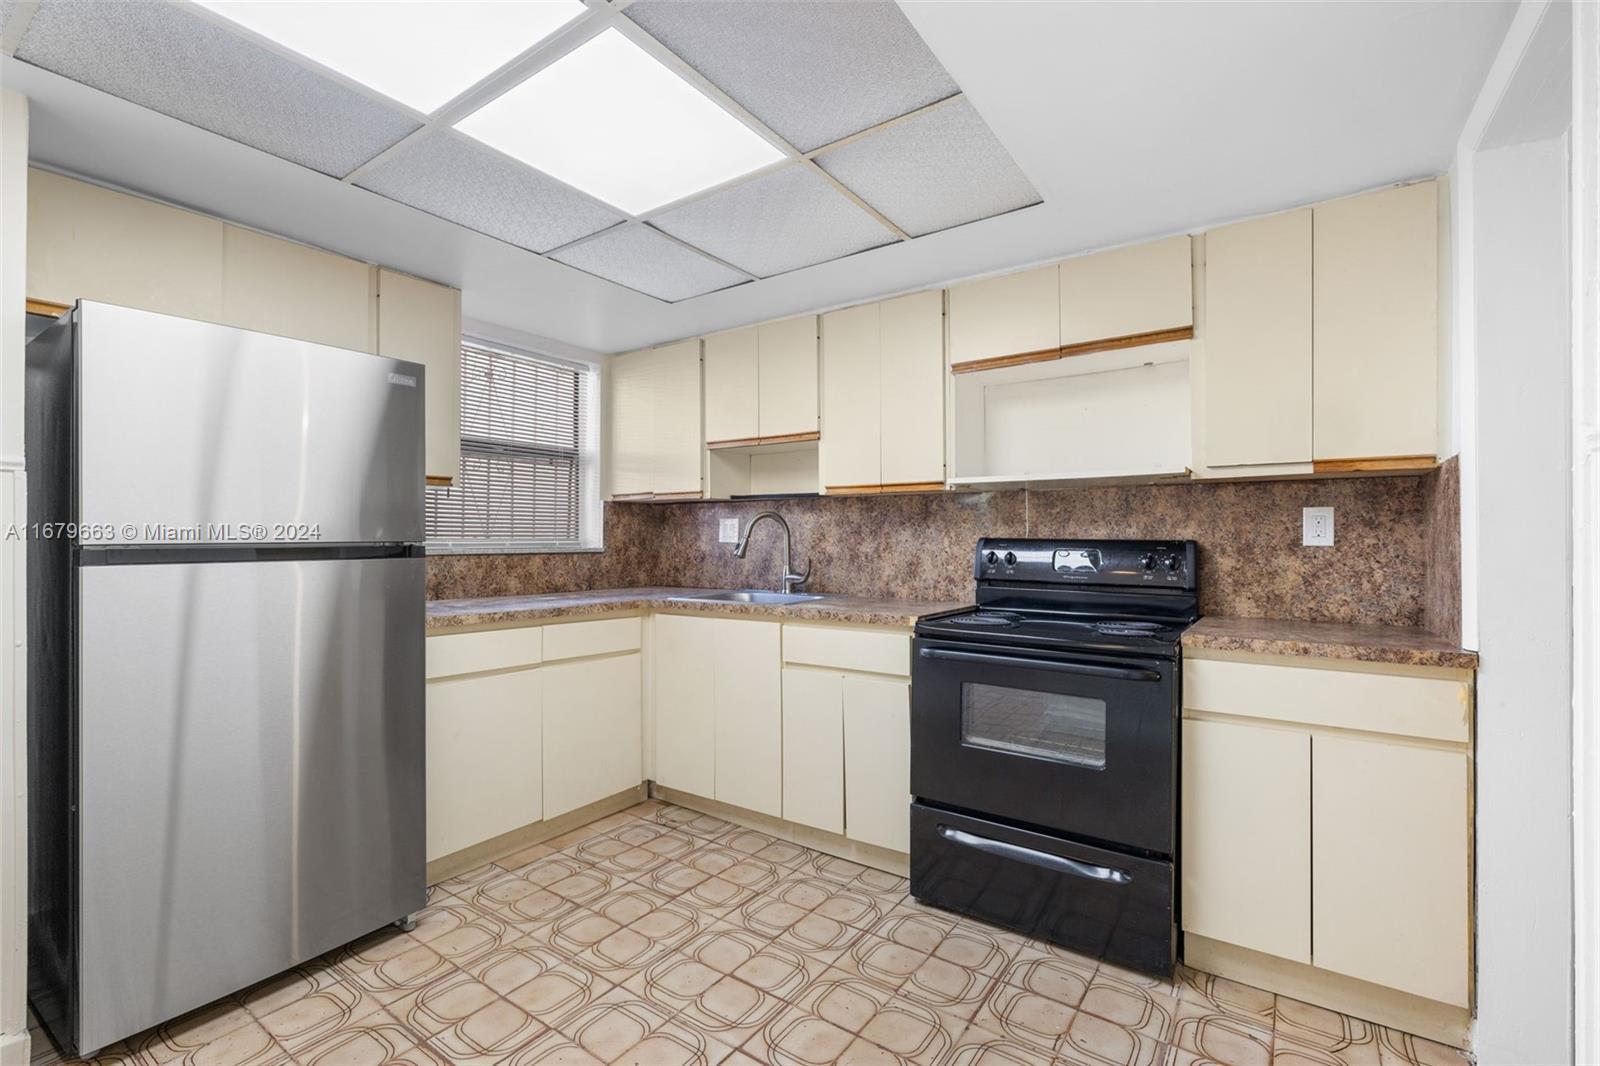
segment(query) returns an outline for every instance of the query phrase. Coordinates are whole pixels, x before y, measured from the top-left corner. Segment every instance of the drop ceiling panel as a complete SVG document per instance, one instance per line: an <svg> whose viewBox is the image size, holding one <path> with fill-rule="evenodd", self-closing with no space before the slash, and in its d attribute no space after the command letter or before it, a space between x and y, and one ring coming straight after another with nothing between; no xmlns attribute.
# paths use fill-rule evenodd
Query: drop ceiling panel
<svg viewBox="0 0 1600 1066"><path fill-rule="evenodd" d="M894 3L889 0L706 0L690 3L679 0L637 0L624 14L793 145L806 152L958 92L956 84Z"/></svg>
<svg viewBox="0 0 1600 1066"><path fill-rule="evenodd" d="M448 129L437 129L415 138L356 180L359 186L485 234L542 253L622 221L622 216L547 176L472 139Z"/></svg>
<svg viewBox="0 0 1600 1066"><path fill-rule="evenodd" d="M651 220L653 225L759 277L767 277L894 242L891 232L806 164L793 164L667 211Z"/></svg>
<svg viewBox="0 0 1600 1066"><path fill-rule="evenodd" d="M552 255L553 259L667 302L674 302L733 286L749 280L740 273L682 246L641 224L626 223Z"/></svg>
<svg viewBox="0 0 1600 1066"><path fill-rule="evenodd" d="M342 176L418 127L412 118L177 4L129 1L78 0L40 5L18 47L17 58L137 104L327 174Z"/></svg>
<svg viewBox="0 0 1600 1066"><path fill-rule="evenodd" d="M1042 199L977 112L964 97L818 156L816 162L852 191L914 237L1039 203Z"/></svg>

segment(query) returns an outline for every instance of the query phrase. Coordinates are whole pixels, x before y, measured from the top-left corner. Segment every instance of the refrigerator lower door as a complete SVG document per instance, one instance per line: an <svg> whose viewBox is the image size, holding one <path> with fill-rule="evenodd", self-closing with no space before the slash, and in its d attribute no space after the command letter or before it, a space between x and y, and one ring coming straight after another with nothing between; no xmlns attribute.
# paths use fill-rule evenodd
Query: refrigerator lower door
<svg viewBox="0 0 1600 1066"><path fill-rule="evenodd" d="M423 658L424 558L374 559L89 566L79 568L78 1050L84 1054L283 970L423 907L425 897Z"/></svg>

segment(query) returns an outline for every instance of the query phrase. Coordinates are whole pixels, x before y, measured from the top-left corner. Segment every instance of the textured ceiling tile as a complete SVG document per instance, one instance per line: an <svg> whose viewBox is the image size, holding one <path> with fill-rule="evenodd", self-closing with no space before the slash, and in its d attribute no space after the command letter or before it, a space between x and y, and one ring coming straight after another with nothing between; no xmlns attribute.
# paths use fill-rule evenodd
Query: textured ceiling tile
<svg viewBox="0 0 1600 1066"><path fill-rule="evenodd" d="M958 92L958 87L892 0L639 0L624 10L627 16L793 145L806 152Z"/></svg>
<svg viewBox="0 0 1600 1066"><path fill-rule="evenodd" d="M40 4L17 50L16 58L191 124L330 175L342 176L418 127L413 119L178 5L137 0L56 0Z"/></svg>
<svg viewBox="0 0 1600 1066"><path fill-rule="evenodd" d="M848 188L914 237L1041 202L1040 196L974 108L963 98L817 157L815 161Z"/></svg>
<svg viewBox="0 0 1600 1066"><path fill-rule="evenodd" d="M622 221L622 216L539 172L461 134L441 128L422 135L355 180L359 186L504 241L541 253Z"/></svg>
<svg viewBox="0 0 1600 1066"><path fill-rule="evenodd" d="M886 228L807 165L787 166L668 211L652 219L652 224L676 237L756 275L766 277L894 242L895 238Z"/></svg>
<svg viewBox="0 0 1600 1066"><path fill-rule="evenodd" d="M555 253L553 259L668 302L674 302L739 284L749 279L725 266L682 246L641 224L624 224L569 249Z"/></svg>

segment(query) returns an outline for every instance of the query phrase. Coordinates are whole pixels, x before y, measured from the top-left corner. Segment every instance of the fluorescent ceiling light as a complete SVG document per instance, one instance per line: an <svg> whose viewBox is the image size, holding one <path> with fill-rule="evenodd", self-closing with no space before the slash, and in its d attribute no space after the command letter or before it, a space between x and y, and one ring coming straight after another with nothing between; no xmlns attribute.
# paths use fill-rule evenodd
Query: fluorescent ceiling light
<svg viewBox="0 0 1600 1066"><path fill-rule="evenodd" d="M635 216L783 159L783 153L613 27L607 30L456 124L457 128L499 150Z"/></svg>
<svg viewBox="0 0 1600 1066"><path fill-rule="evenodd" d="M274 42L427 115L586 10L580 0L327 0L315 4L286 0L196 0L201 5Z"/></svg>

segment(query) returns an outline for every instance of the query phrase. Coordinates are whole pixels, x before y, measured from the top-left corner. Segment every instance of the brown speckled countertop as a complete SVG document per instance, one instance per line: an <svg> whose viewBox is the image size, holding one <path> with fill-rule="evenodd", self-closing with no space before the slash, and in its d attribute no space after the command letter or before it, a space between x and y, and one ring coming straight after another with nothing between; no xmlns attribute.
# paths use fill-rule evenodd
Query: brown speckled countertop
<svg viewBox="0 0 1600 1066"><path fill-rule="evenodd" d="M740 617L755 617L793 621L912 627L918 619L968 607L960 602L910 601L826 594L819 599L784 605L726 602L682 601L678 597L722 590L689 588L647 587L597 590L523 596L509 596L428 601L427 606L427 629L431 632L466 626L530 623L577 618L624 611L667 610Z"/></svg>
<svg viewBox="0 0 1600 1066"><path fill-rule="evenodd" d="M1183 634L1182 642L1185 648L1223 650L1409 665L1476 669L1477 655L1419 627L1330 623L1292 620L1206 616Z"/></svg>

